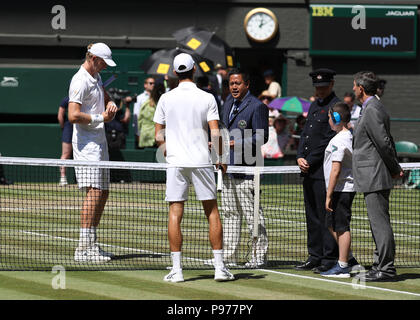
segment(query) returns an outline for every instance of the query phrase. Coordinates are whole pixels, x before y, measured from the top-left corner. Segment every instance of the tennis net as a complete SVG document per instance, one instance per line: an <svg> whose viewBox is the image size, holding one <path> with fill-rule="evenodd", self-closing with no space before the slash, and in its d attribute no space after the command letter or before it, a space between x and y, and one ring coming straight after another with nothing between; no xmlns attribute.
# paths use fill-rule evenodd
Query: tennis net
<svg viewBox="0 0 420 320"><path fill-rule="evenodd" d="M56 265L62 265L68 270L104 270L163 269L171 265L169 245L167 237L168 204L165 200L166 165L157 163L121 162L89 162L69 160L0 157L0 164L9 180L14 180L13 185L0 185L0 270L49 270ZM297 166L281 166L277 167L230 167L228 172L245 174L253 176L257 173L260 181L258 185L260 192L259 202L265 222L268 239L267 268L277 268L288 267L307 258L305 213L303 197L302 180ZM108 198L97 233L100 247L116 256L108 263L96 263L76 262L73 257L79 241L80 213L86 193L77 186L74 173L76 167L110 169L111 181ZM420 191L410 183L419 171L420 163L403 163L406 178L397 182L391 193L390 209L392 225L397 247L396 266L420 266ZM196 199L194 188L190 187L182 224L183 240L183 269L211 268L206 262L213 257L208 237L208 224L200 201ZM374 247L363 196L357 193L352 208L352 246L353 254L361 264L371 265ZM239 268L250 259L252 245L252 228L248 228L247 219L243 219L237 256ZM68 185L60 186L59 166L67 167ZM225 236L233 231L224 227ZM224 221L223 210L219 210Z"/></svg>

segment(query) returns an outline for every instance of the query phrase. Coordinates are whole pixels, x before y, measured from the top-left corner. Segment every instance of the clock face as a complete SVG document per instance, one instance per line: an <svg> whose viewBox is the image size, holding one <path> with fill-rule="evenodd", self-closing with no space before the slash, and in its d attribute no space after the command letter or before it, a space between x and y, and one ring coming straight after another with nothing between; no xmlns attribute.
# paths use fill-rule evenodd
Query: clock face
<svg viewBox="0 0 420 320"><path fill-rule="evenodd" d="M247 34L252 40L259 42L263 42L271 40L275 35L277 31L278 27L277 21L274 15L269 11L267 9L259 11L254 11L255 9L249 13L245 19L244 27Z"/></svg>

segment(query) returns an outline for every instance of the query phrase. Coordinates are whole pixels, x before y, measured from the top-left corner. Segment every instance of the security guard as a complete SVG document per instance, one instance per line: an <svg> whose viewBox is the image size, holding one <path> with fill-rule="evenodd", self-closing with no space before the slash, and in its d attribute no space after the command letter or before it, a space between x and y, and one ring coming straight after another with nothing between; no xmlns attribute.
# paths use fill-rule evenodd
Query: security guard
<svg viewBox="0 0 420 320"><path fill-rule="evenodd" d="M338 248L336 242L324 224L326 211L325 208L326 190L323 169L323 164L324 152L330 140L336 134L330 127L328 120L328 114L329 108L340 101L335 94L333 90L335 71L328 69L319 69L310 73L317 98L311 105L308 114L306 123L302 132L297 152L297 162L303 177L303 183L307 228L307 244L309 257L304 263L295 267L298 270L312 270L316 272L322 272L330 269L336 262L338 258Z"/></svg>

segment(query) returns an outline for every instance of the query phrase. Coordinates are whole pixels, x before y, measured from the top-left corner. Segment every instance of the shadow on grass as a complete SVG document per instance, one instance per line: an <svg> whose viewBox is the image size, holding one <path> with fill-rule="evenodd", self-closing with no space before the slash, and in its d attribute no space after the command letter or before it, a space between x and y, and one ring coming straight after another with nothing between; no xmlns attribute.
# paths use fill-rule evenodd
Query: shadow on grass
<svg viewBox="0 0 420 320"><path fill-rule="evenodd" d="M251 273L237 273L233 272L235 279L230 281L234 281L242 279L262 279L266 277L266 275L258 275ZM185 282L192 281L206 280L210 280L214 279L214 275L213 274L210 274L206 275L199 275L195 277L191 278L185 279Z"/></svg>

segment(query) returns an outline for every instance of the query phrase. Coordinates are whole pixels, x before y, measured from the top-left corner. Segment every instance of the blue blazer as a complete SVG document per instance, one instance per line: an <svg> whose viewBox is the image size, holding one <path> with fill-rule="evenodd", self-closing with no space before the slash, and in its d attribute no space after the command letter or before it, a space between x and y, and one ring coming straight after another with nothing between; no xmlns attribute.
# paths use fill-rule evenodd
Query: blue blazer
<svg viewBox="0 0 420 320"><path fill-rule="evenodd" d="M236 147L230 149L230 165L255 166L256 162L255 161L251 162L249 157L246 158L244 150L252 150L252 156L255 160L256 155L256 151L261 158L261 150L256 150L256 147L266 143L268 140L269 133L268 128L268 110L267 106L251 94L248 94L242 102L237 112L233 117L231 121L229 121L229 115L233 106L234 100L231 94L228 96L223 106L221 117L222 121L228 129L231 134L231 140L235 140ZM262 129L258 133L256 129Z"/></svg>

